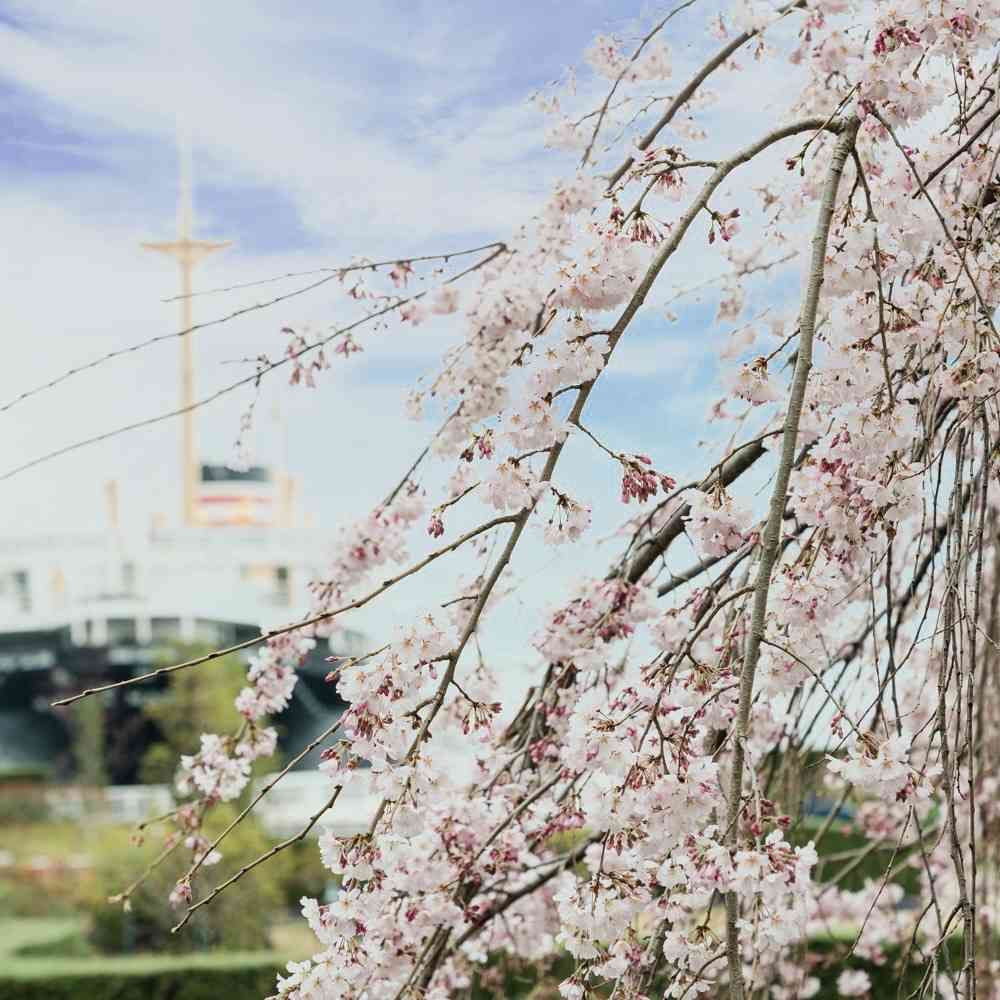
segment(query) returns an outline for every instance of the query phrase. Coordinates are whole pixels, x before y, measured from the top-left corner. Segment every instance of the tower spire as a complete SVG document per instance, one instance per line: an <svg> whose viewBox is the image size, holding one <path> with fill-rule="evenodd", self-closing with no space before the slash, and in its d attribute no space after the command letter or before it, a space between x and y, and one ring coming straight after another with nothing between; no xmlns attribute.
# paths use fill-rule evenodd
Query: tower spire
<svg viewBox="0 0 1000 1000"><path fill-rule="evenodd" d="M190 137L186 130L178 129L180 183L177 211L177 240L163 242L148 242L141 244L143 248L167 254L178 262L181 282L180 300L181 364L182 455L183 491L182 523L190 527L196 523L196 494L198 470L198 453L195 414L195 374L192 335L192 276L194 265L210 254L230 246L232 241L215 242L193 239L193 204L192 153Z"/></svg>

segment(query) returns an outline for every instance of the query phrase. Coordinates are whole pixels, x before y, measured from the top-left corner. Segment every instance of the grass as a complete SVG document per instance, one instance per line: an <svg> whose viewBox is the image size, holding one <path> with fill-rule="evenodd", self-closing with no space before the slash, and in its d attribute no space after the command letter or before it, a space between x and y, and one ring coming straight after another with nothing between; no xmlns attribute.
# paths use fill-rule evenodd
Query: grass
<svg viewBox="0 0 1000 1000"><path fill-rule="evenodd" d="M97 911L93 899L101 897L103 864L124 857L129 828L121 826L91 826L69 822L28 822L23 819L0 825L0 851L4 855L0 878L0 1000L169 1000L255 1000L274 992L275 975L284 970L289 960L306 957L317 950L317 944L303 921L281 920L266 942L256 935L242 943L234 939L232 947L177 954L156 953L153 949L121 955L99 955L93 936ZM142 863L142 849L128 858L131 868ZM259 886L248 890L247 899L261 899ZM246 850L259 853L260 845L253 843ZM48 871L41 862L44 857L53 867ZM279 892L274 914L282 908Z"/></svg>
<svg viewBox="0 0 1000 1000"><path fill-rule="evenodd" d="M0 920L0 957L6 960L27 948L53 944L82 935L84 921L71 917L38 917Z"/></svg>
<svg viewBox="0 0 1000 1000"><path fill-rule="evenodd" d="M293 960L300 960L310 956L318 951L320 947L314 934L304 919L297 919L277 923L272 927L269 935L271 948L274 952L282 954Z"/></svg>
<svg viewBox="0 0 1000 1000"><path fill-rule="evenodd" d="M129 990L143 996L173 995L174 984L183 982L198 995L198 982L205 975L232 975L241 986L233 996L256 995L250 984L272 982L275 971L285 968L290 952L283 950L214 952L188 955L73 956L74 946L84 943L84 922L77 918L20 918L0 921L0 1000L12 1000L23 994L41 1000L61 1000L68 995L76 997L92 983L97 993L106 988L115 996L130 983ZM209 994L213 990L203 983Z"/></svg>
<svg viewBox="0 0 1000 1000"><path fill-rule="evenodd" d="M68 821L47 821L26 823L4 823L0 835L0 849L10 853L18 863L28 863L34 856L46 855L58 861L63 861L75 854L86 853L90 844L99 844L103 835L110 827L93 827ZM128 831L129 827L110 828Z"/></svg>
<svg viewBox="0 0 1000 1000"><path fill-rule="evenodd" d="M223 952L178 956L97 957L88 959L12 957L0 961L0 1000L114 1000L256 1000L273 992L277 975L285 968L285 957L272 951Z"/></svg>
<svg viewBox="0 0 1000 1000"><path fill-rule="evenodd" d="M165 972L252 968L267 965L283 968L288 960L287 955L272 951L227 952L174 956L139 955L123 957L71 958L38 958L4 957L3 972L4 977L28 980L67 976L152 975Z"/></svg>
<svg viewBox="0 0 1000 1000"><path fill-rule="evenodd" d="M79 954L78 945L84 942L85 921L72 917L23 917L14 919L0 919L0 962L5 978L43 979L55 976L150 975L164 972L252 968L269 965L282 969L290 959L302 959L316 950L315 938L303 922L280 923L274 930L272 949L246 952L226 951L180 955L85 956Z"/></svg>

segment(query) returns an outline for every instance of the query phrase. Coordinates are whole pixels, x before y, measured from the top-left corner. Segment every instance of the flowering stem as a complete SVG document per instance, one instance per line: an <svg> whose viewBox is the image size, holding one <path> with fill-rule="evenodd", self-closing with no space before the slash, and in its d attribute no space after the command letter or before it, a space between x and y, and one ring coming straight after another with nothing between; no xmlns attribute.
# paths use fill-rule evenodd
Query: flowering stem
<svg viewBox="0 0 1000 1000"><path fill-rule="evenodd" d="M258 383L263 376L312 352L370 322L397 311L403 306L420 300L429 293L425 290L405 298L394 300L389 304L368 314L346 326L338 329L314 342L286 354L276 361L269 361L252 374L227 385L191 404L118 427L88 438L81 439L30 460L0 475L0 481L4 481L20 473L61 456L132 431L148 427L201 408L244 386ZM487 265L497 257L509 252L505 244L488 244L498 248L481 260L448 279L442 284L450 284ZM206 323L166 336L177 337L212 324ZM246 308L223 318L230 319L250 311ZM308 290L323 282L319 282L303 290ZM50 386L45 385L34 392ZM62 381L66 375L56 381Z"/></svg>
<svg viewBox="0 0 1000 1000"><path fill-rule="evenodd" d="M827 248L836 197L846 160L856 140L859 121L853 117L842 124L827 176L812 245L812 259L800 317L800 339L784 427L780 459L772 492L754 589L753 609L740 680L740 697L736 726L730 782L727 840L734 848L738 840L746 741L754 692L754 682L764 631L771 574L779 551L790 474L795 460L797 437L812 356L813 340ZM739 902L735 891L726 893L727 952L729 968L731 1000L744 1000L745 994L738 924Z"/></svg>
<svg viewBox="0 0 1000 1000"><path fill-rule="evenodd" d="M54 706L69 705L87 696L145 681L186 668L196 666L263 643L274 637L309 627L365 605L400 581L415 574L440 557L455 550L470 540L497 526L514 522L517 518L513 515L504 515L490 520L467 532L444 547L437 549L405 570L390 578L361 598L332 610L326 611L283 627L268 630L261 635L174 665L157 669L148 673L110 684L84 690L75 695L53 702Z"/></svg>
<svg viewBox="0 0 1000 1000"><path fill-rule="evenodd" d="M185 925L196 911L209 903L224 890L252 870L287 848L304 839L322 816L326 814L335 805L343 786L337 785L328 800L311 816L306 824L295 834L275 845L267 851L242 867L233 875L215 887L207 896L188 907L184 916L177 925L171 928L171 933L176 933Z"/></svg>
<svg viewBox="0 0 1000 1000"><path fill-rule="evenodd" d="M636 144L637 151L645 151L656 139L659 134L673 119L710 75L727 62L745 43L759 34L759 29L754 28L738 35L715 54L691 79L677 94L654 125ZM607 188L611 190L626 174L635 161L635 157L631 155L609 176ZM806 7L803 0L795 0L776 11L777 18L783 17L793 10Z"/></svg>
<svg viewBox="0 0 1000 1000"><path fill-rule="evenodd" d="M199 853L198 857L184 877L188 881L193 877L211 853L215 851L232 830L250 814L257 805L291 769L340 727L345 717L341 716L335 723L326 729L288 762L286 766L272 780L267 782L248 804L215 839L209 846Z"/></svg>

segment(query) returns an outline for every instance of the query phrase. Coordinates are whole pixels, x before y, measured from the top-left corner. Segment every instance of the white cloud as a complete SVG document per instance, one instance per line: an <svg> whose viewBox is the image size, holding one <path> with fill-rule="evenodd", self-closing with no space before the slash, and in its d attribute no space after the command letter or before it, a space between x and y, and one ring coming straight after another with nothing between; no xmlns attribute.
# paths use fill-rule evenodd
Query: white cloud
<svg viewBox="0 0 1000 1000"><path fill-rule="evenodd" d="M539 150L533 116L520 99L463 107L488 80L501 38L462 31L462 24L433 18L423 26L408 24L395 5L368 4L348 17L289 17L278 10L233 3L179 3L136 18L133 6L116 0L14 7L37 17L30 32L0 26L0 74L45 100L44 113L55 123L91 133L106 149L97 152L120 159L150 154L126 150L113 139L123 134L157 142L167 155L179 114L209 168L206 181L273 186L292 200L302 221L334 245L381 242L390 237L396 246L437 233L492 230L524 215L530 204L508 167Z"/></svg>

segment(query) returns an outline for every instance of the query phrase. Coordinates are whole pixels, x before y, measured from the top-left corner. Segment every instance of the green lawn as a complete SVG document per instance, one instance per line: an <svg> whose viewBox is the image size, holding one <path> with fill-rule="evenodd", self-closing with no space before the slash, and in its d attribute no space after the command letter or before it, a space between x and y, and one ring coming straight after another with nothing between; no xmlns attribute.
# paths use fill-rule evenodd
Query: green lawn
<svg viewBox="0 0 1000 1000"><path fill-rule="evenodd" d="M91 1000L220 1000L257 1000L272 993L277 973L284 968L289 956L285 951L214 952L188 955L81 956L86 946L83 920L68 918L22 918L14 920L0 920L0 1000L75 1000L84 996Z"/></svg>
<svg viewBox="0 0 1000 1000"><path fill-rule="evenodd" d="M287 961L287 956L271 951L255 952L224 952L177 956L99 956L91 958L14 957L4 956L2 977L30 980L66 977L151 976L167 972L210 970L236 970L267 966L282 968Z"/></svg>
<svg viewBox="0 0 1000 1000"><path fill-rule="evenodd" d="M84 995L93 1000L167 1000L215 1000L222 995L228 1000L257 1000L272 993L276 974L284 968L290 956L303 957L313 950L313 942L307 941L298 925L280 926L273 950L249 951L218 951L198 954L109 956L87 954L86 923L82 918L23 917L14 919L0 919L0 1000L67 1000Z"/></svg>
<svg viewBox="0 0 1000 1000"><path fill-rule="evenodd" d="M284 956L269 952L220 953L166 957L146 956L80 959L38 958L4 958L0 965L0 1000L188 1000L259 1000L273 994L277 975L285 965Z"/></svg>
<svg viewBox="0 0 1000 1000"><path fill-rule="evenodd" d="M14 956L24 948L52 944L83 934L83 922L80 918L67 917L39 918L0 919L0 956L7 962L10 956Z"/></svg>
<svg viewBox="0 0 1000 1000"><path fill-rule="evenodd" d="M4 823L0 831L0 849L10 853L17 863L25 863L35 856L43 855L64 861L74 854L87 853L89 848L100 844L107 830L122 831L126 837L131 830L131 826L115 826L99 827L65 821L44 820L36 822L20 823L12 821Z"/></svg>

